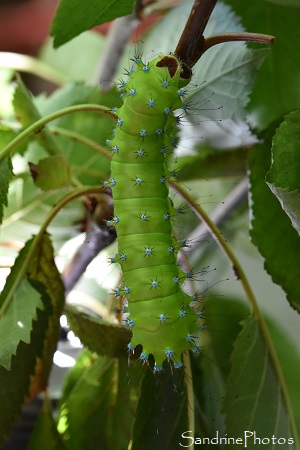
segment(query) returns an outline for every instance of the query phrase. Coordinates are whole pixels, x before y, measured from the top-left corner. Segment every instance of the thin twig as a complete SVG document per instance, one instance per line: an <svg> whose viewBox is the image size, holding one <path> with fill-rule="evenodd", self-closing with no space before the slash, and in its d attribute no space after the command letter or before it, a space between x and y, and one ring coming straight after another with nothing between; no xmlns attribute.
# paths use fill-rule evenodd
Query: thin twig
<svg viewBox="0 0 300 450"><path fill-rule="evenodd" d="M215 225L219 227L238 206L247 198L248 192L248 179L244 178L237 186L236 185L221 204L220 204L210 212L210 217L212 221ZM191 256L197 249L197 257L199 257L199 250L204 253L206 248L201 240L201 249L199 249L200 244L197 242L197 238L204 235L207 231L207 226L201 222L192 232L188 237L187 240L189 243L189 247L184 248L184 252Z"/></svg>
<svg viewBox="0 0 300 450"><path fill-rule="evenodd" d="M42 131L46 124L56 119L66 115L78 112L94 112L102 114L116 120L116 114L113 113L111 109L106 107L92 104L81 104L67 107L50 114L38 120L29 126L15 137L5 148L3 148L0 154L0 161L4 159L8 155L22 142L31 136L38 133Z"/></svg>
<svg viewBox="0 0 300 450"><path fill-rule="evenodd" d="M142 1L138 0L131 14L117 19L112 24L107 37L105 49L101 56L98 66L95 71L92 81L93 84L100 84L103 91L108 90L112 84L116 72L122 55L131 36L134 30L137 26L140 20L140 14Z"/></svg>
<svg viewBox="0 0 300 450"><path fill-rule="evenodd" d="M100 227L94 222L90 221L87 233L87 238L81 246L70 263L62 273L62 277L65 287L65 295L67 296L86 270L88 266L98 254L112 243L116 238L116 232L114 228L108 228L105 226Z"/></svg>

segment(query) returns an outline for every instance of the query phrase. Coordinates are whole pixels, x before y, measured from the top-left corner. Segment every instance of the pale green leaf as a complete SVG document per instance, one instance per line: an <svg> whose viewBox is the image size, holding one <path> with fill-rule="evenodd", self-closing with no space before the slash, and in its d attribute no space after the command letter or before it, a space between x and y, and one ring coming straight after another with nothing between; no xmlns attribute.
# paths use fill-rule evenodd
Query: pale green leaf
<svg viewBox="0 0 300 450"><path fill-rule="evenodd" d="M37 164L29 163L30 170L36 186L40 188L45 191L57 189L64 187L70 186L71 182L70 177L70 167L68 162L66 158L62 154L58 154L50 157L41 159Z"/></svg>
<svg viewBox="0 0 300 450"><path fill-rule="evenodd" d="M56 70L68 76L69 80L91 82L93 76L99 63L98 62L99 56L102 52L106 42L104 36L92 31L81 34L64 45L55 50L53 47L53 40L50 39L45 42L40 50L39 59ZM78 58L78 54L80 54L80 58Z"/></svg>
<svg viewBox="0 0 300 450"><path fill-rule="evenodd" d="M208 50L200 59L193 69L192 81L186 90L185 101L190 108L184 122L183 132L186 137L188 128L186 122L192 123L189 139L182 141L185 149L191 141L191 137L201 139L205 138L211 145L224 148L232 146L240 146L246 140L253 141L247 125L242 122L246 116L245 108L248 102L253 86L256 72L268 54L268 50L262 49L255 52L251 50L242 42L231 42L218 45ZM151 31L143 48L143 57L147 60L156 55L158 51L167 53L174 51L193 4L192 0L184 2L173 9ZM209 36L230 31L238 32L245 31L239 18L228 6L222 3L217 3L205 30L205 36Z"/></svg>

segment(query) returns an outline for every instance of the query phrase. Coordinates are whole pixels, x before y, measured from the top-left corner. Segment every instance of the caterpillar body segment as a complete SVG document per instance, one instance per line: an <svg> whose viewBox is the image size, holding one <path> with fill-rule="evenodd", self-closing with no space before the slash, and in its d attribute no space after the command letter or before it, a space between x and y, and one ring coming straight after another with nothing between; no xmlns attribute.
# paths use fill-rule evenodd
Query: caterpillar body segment
<svg viewBox="0 0 300 450"><path fill-rule="evenodd" d="M199 330L197 313L190 305L194 298L182 291L181 286L186 277L177 265L176 260L179 246L172 235L172 218L177 214L168 195L167 181L169 174L167 165L177 127L177 123L173 112L183 106L182 96L184 87L190 82L191 71L173 55L160 55L146 65L139 59L136 64L136 71L130 71L128 81L122 83L124 104L117 110L118 120L113 139L109 141L112 152L111 177L111 185L114 201L115 214L112 224L116 227L118 238L118 254L116 260L121 264L124 280L119 292L126 299L125 326L132 330L133 336L128 350L132 350L139 344L143 345L142 360L146 361L151 353L155 359L155 369L159 371L165 359L173 361L175 367L181 367L181 353L188 348L195 349L194 335Z"/></svg>

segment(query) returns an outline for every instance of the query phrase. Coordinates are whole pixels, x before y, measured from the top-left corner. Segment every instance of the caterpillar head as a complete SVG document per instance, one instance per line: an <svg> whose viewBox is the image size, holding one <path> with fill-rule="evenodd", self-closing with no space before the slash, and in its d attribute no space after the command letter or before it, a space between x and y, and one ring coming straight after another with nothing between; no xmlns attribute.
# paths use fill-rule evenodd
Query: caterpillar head
<svg viewBox="0 0 300 450"><path fill-rule="evenodd" d="M158 57L159 59L156 64L156 67L165 67L168 71L170 76L179 87L183 87L187 85L190 81L192 76L192 72L190 67L186 64L180 61L174 54L164 55L162 54Z"/></svg>

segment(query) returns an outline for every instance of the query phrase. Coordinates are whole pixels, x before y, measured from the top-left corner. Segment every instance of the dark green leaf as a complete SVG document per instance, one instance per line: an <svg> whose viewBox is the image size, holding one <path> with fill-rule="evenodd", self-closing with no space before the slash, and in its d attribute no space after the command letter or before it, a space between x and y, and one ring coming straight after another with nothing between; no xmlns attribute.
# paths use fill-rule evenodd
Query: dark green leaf
<svg viewBox="0 0 300 450"><path fill-rule="evenodd" d="M195 413L196 435L204 437L215 437L217 429L223 436L226 432L222 410L222 401L224 397L226 383L229 377L230 369L230 358L236 337L241 330L240 321L246 317L249 313L245 304L240 301L225 297L219 297L209 296L209 299L205 303L203 309L205 316L205 332L202 337L202 350L199 356L192 358L192 365L193 381L195 400Z"/></svg>
<svg viewBox="0 0 300 450"><path fill-rule="evenodd" d="M287 407L282 389L281 381L274 368L265 340L262 335L257 321L254 317L244 320L242 333L238 336L232 356L232 369L227 387L227 391L224 403L224 408L226 415L226 430L229 436L239 437L243 438L245 429L252 433L256 433L256 438L269 438L271 443L272 434L277 438L294 439L294 443L288 447L297 450L296 440L297 436L293 435L293 428L291 424L291 417L292 411ZM254 434L249 437L248 448L254 447Z"/></svg>
<svg viewBox="0 0 300 450"><path fill-rule="evenodd" d="M45 446L45 443L47 443L47 450L65 450L65 447L59 434L57 430L55 422L52 413L51 403L49 399L45 397L42 411L33 431L27 450L39 450Z"/></svg>
<svg viewBox="0 0 300 450"><path fill-rule="evenodd" d="M4 159L0 161L0 223L2 223L4 206L7 206L7 197L9 185L9 183L13 176L12 166L10 157L5 157Z"/></svg>
<svg viewBox="0 0 300 450"><path fill-rule="evenodd" d="M66 313L72 329L82 342L85 345L92 351L96 352L100 355L107 355L113 357L123 357L127 358L127 345L130 341L131 337L131 333L123 327L119 325L111 324L103 320L94 318L78 311L68 305Z"/></svg>
<svg viewBox="0 0 300 450"><path fill-rule="evenodd" d="M298 429L298 435L300 440L300 396L299 383L300 363L299 353L297 347L283 329L267 317L266 319L270 332L278 357L282 370L287 387L294 416L295 416L295 422Z"/></svg>
<svg viewBox="0 0 300 450"><path fill-rule="evenodd" d="M265 182L265 176L271 165L271 157L270 153L271 145L271 139L266 138L266 142L255 146L249 154L249 160L252 218L250 234L253 242L258 248L265 260L265 268L271 276L273 281L281 286L287 294L287 297L293 307L300 310L299 286L300 272L299 258L300 250L300 242L299 237L296 231L292 226L290 220L281 207L275 196L273 195Z"/></svg>
<svg viewBox="0 0 300 450"><path fill-rule="evenodd" d="M255 114L251 115L258 127L262 129L266 128L269 124L290 111L298 107L300 102L300 27L298 26L300 19L300 8L289 8L288 3L284 1L284 5L279 5L265 1L257 0L252 0L250 4L247 0L226 0L242 18L243 23L250 32L266 33L275 36L276 40L270 47L270 53L267 59L262 66L258 75L254 91L248 108Z"/></svg>
<svg viewBox="0 0 300 450"><path fill-rule="evenodd" d="M132 363L129 368L127 360L120 360L114 363L106 359L100 358L84 349L79 356L75 365L68 374L64 388L61 403L61 412L58 427L64 431L67 444L73 450L69 436L70 428L75 427L77 422L81 428L78 432L79 439L85 449L99 449L101 443L106 450L113 450L117 448L121 450L127 450L131 435L132 424L135 414L141 379L144 369L140 362ZM91 414L95 414L99 420L99 424L90 436L88 429ZM107 413L105 404L108 400L109 411ZM106 362L108 373L104 370Z"/></svg>
<svg viewBox="0 0 300 450"><path fill-rule="evenodd" d="M183 431L188 430L187 408L188 408L186 392L184 384L184 371L176 370L172 372L170 364L165 364L163 372L156 377L148 367L141 388L141 393L138 405L136 420L134 425L131 450L151 450L160 448L166 450L172 450L178 447L180 436Z"/></svg>
<svg viewBox="0 0 300 450"><path fill-rule="evenodd" d="M54 38L54 46L58 47L70 40L84 31L122 16L130 14L134 1L135 0L122 0L122 3L118 0L87 0L83 2L80 0L61 0L52 24L51 33Z"/></svg>
<svg viewBox="0 0 300 450"><path fill-rule="evenodd" d="M244 149L238 149L222 151L213 149L208 147L204 147L200 146L197 155L193 156L184 156L178 160L178 165L181 180L187 180L203 178L207 179L210 178L234 176L245 175L246 167L246 161L248 150Z"/></svg>
<svg viewBox="0 0 300 450"><path fill-rule="evenodd" d="M37 164L29 163L30 170L35 183L38 187L45 191L66 187L70 185L70 167L68 162L64 155L59 154L57 155L42 159Z"/></svg>
<svg viewBox="0 0 300 450"><path fill-rule="evenodd" d="M269 1L267 2L283 5L289 7L300 7L300 0L266 0L264 1Z"/></svg>
<svg viewBox="0 0 300 450"><path fill-rule="evenodd" d="M43 297L44 304L47 304L47 308L51 310L51 315L49 318L44 342L43 353L37 364L34 377L32 379L30 391L32 395L36 395L46 388L50 371L52 367L53 355L56 349L59 336L60 322L60 318L65 299L64 292L64 286L54 260L54 252L49 235L46 232L40 242L37 250L33 256L28 269L28 275L30 279L42 284L46 291Z"/></svg>
<svg viewBox="0 0 300 450"><path fill-rule="evenodd" d="M7 196L8 192L9 184L13 176L12 166L11 162L10 157L6 157L6 158L0 161L0 223L2 223L4 206L7 206ZM15 133L11 130L1 125L0 128L0 151L15 137Z"/></svg>
<svg viewBox="0 0 300 450"><path fill-rule="evenodd" d="M140 392L141 382L143 378L144 368L140 361L132 361L129 367L128 361L124 359L120 359L118 363L118 367L117 394L112 412L111 417L107 418L106 438L108 443L108 450L127 450L131 437L132 429L138 403L137 400L139 398Z"/></svg>
<svg viewBox="0 0 300 450"><path fill-rule="evenodd" d="M57 134L56 138L61 150L71 164L71 169L76 175L80 182L88 185L97 184L102 180L107 179L110 173L110 161L97 152L97 146L93 149L88 147L82 143L64 136ZM63 88L57 91L47 99L43 98L37 99L37 104L42 115L47 115L54 112L59 109L69 106L86 103L93 103L107 106L111 108L120 105L121 101L115 89L106 93L102 93L98 87L92 87L77 83L70 83ZM103 146L105 145L106 140L111 138L114 126L114 122L110 119L97 113L77 112L78 113L62 117L52 122L51 125L71 131L88 138ZM36 163L33 152L31 160Z"/></svg>
<svg viewBox="0 0 300 450"><path fill-rule="evenodd" d="M277 130L273 139L272 152L272 163L270 171L267 173L266 180L271 190L276 196L280 202L283 209L290 218L294 228L300 235L300 148L299 144L300 140L300 111L296 110L288 115L285 120Z"/></svg>

